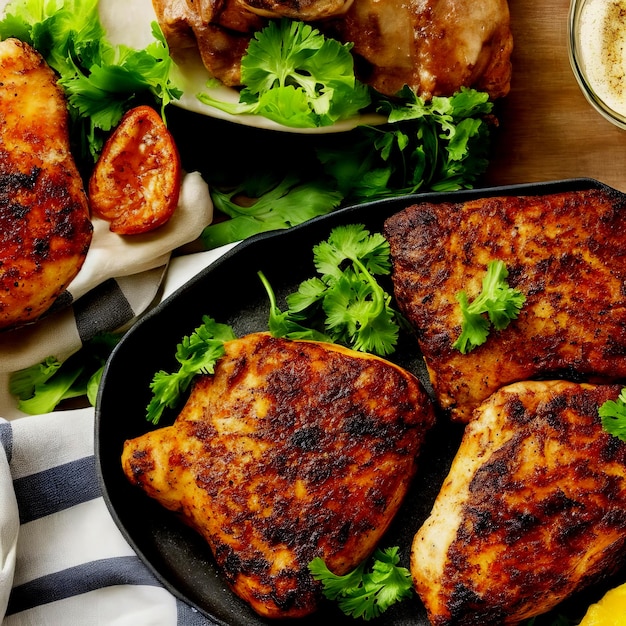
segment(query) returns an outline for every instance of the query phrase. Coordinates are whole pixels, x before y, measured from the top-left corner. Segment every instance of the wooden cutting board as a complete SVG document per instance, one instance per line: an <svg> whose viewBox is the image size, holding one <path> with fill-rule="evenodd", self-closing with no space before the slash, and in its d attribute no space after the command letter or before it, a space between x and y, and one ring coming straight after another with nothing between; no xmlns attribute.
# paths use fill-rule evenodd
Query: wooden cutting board
<svg viewBox="0 0 626 626"><path fill-rule="evenodd" d="M569 2L565 0L551 0L547 2L532 0L509 0L514 41L513 74L510 94L499 104L501 130L496 142L495 155L487 176L487 185L526 183L575 177L592 177L626 192L626 132L614 126L593 109L582 93L571 69L568 54L568 18Z"/></svg>

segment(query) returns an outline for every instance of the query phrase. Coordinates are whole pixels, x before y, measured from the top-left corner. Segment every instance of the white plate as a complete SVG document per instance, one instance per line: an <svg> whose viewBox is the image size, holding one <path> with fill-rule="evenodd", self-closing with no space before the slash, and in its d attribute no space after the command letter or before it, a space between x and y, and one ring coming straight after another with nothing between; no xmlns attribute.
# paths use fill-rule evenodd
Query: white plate
<svg viewBox="0 0 626 626"><path fill-rule="evenodd" d="M233 115L202 103L197 97L197 93L204 92L220 100L234 103L238 102L239 95L237 90L223 86L207 86L210 75L202 63L199 53L191 50L183 61L179 61L173 79L183 92L182 97L175 104L184 109L204 115L254 127L296 133L306 133L311 134L347 131L361 124L380 124L384 118L374 114L347 119L330 126L315 128L294 128L285 126L258 115ZM150 0L100 0L100 12L102 22L112 43L122 43L137 49L142 49L152 41L151 22L157 19ZM4 6L9 0L0 0L0 6Z"/></svg>

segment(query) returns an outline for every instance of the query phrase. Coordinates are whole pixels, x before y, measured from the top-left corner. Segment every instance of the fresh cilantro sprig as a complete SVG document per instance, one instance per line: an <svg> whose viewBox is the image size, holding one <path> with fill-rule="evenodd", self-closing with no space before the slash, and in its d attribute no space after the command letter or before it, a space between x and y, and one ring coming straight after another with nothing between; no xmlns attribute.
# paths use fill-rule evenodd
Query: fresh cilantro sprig
<svg viewBox="0 0 626 626"><path fill-rule="evenodd" d="M623 441L626 441L626 388L623 388L616 400L606 400L599 408L599 414L601 418L601 422L604 429L610 434L617 437Z"/></svg>
<svg viewBox="0 0 626 626"><path fill-rule="evenodd" d="M472 187L487 169L491 140L491 103L485 93L470 89L464 89L450 97L437 97L427 104L408 89L405 104L379 104L380 110L389 116L390 122L377 126L359 126L350 132L325 134L305 143L300 140L283 148L284 154L297 149L298 160L290 159L278 165L273 161L269 173L253 151L248 167L242 168L240 151L228 171L244 171L243 182L228 180L220 173L221 163L209 174L211 194L216 210L231 218L208 226L201 239L207 249L238 241L257 233L291 226L317 215L329 213L338 207L423 191L449 191Z"/></svg>
<svg viewBox="0 0 626 626"><path fill-rule="evenodd" d="M171 60L166 40L157 23L152 23L153 42L141 51L122 45L113 45L108 40L98 12L98 0L12 0L5 9L5 16L0 22L0 38L15 37L33 46L59 75L59 83L64 89L68 99L75 140L82 157L96 160L109 131L117 125L123 114L141 98L148 97L161 106L162 115L166 104L180 97L182 92L170 81Z"/></svg>
<svg viewBox="0 0 626 626"><path fill-rule="evenodd" d="M392 605L411 596L413 587L410 573L407 568L399 566L398 546L382 550L378 549L374 552L371 570L366 572L367 561L361 563L356 569L345 575L340 576L331 572L320 557L313 559L309 565L309 569L315 579L322 583L324 595L329 599L337 602L343 613L354 618L361 618L367 621L379 616Z"/></svg>
<svg viewBox="0 0 626 626"><path fill-rule="evenodd" d="M300 21L284 19L272 21L263 29L255 33L241 62L241 80L244 85L238 103L227 103L214 98L205 92L198 94L199 101L234 115L247 114L261 115L286 126L306 128L326 126L355 115L371 102L368 88L355 79L353 58L350 52L353 44L342 44L336 40L327 38L310 25Z"/></svg>
<svg viewBox="0 0 626 626"><path fill-rule="evenodd" d="M231 340L236 338L232 328L225 324L218 323L212 318L208 316L203 316L203 323L190 335L183 338L181 343L177 345L177 349L175 357L180 366L177 371L170 373L161 370L155 374L150 386L153 394L147 408L147 420L157 425L165 408L174 408L189 386L194 377L199 374L210 374L214 373L215 364L224 353L224 342Z"/></svg>
<svg viewBox="0 0 626 626"><path fill-rule="evenodd" d="M28 414L41 414L51 412L65 400L86 396L91 405L95 405L98 388L106 361L121 335L104 333L96 336L85 344L81 349L63 361L53 356L46 357L42 362L12 373L9 382L9 392L18 399L18 409Z"/></svg>
<svg viewBox="0 0 626 626"><path fill-rule="evenodd" d="M312 340L317 341L332 342L331 336L318 329L307 326L307 315L289 309L282 311L278 305L275 294L268 280L262 272L257 273L268 295L269 307L268 326L271 334L275 337L279 337L288 338L294 340Z"/></svg>
<svg viewBox="0 0 626 626"><path fill-rule="evenodd" d="M483 279L481 293L470 303L465 290L458 292L457 297L462 315L461 333L452 346L464 354L485 343L489 334L491 324L497 330L503 330L509 325L510 321L517 318L520 310L526 298L518 289L512 288L507 284L508 271L501 259L488 263L486 275Z"/></svg>
<svg viewBox="0 0 626 626"><path fill-rule="evenodd" d="M315 217L329 213L339 205L343 196L320 180L304 181L294 174L289 174L283 179L278 181L271 175L253 175L245 179L242 183L227 191L212 188L211 195L215 208L231 219L214 222L206 227L201 236L204 247L210 249L245 239L251 235L272 230L285 229L304 222ZM251 200L244 204L235 202L238 197L246 197Z"/></svg>
<svg viewBox="0 0 626 626"><path fill-rule="evenodd" d="M306 338L308 328L309 338L325 340L345 345L354 349L383 356L394 352L399 335L400 323L399 313L391 307L391 297L378 282L377 277L389 274L391 269L388 241L379 233L370 234L361 223L334 227L327 240L313 247L313 260L318 276L307 279L300 284L297 291L286 296L288 309L282 313L275 304L275 299L267 280L263 281L271 300L269 327L271 334L291 338Z"/></svg>
<svg viewBox="0 0 626 626"><path fill-rule="evenodd" d="M466 88L449 97L435 97L428 103L406 86L399 99L378 98L377 110L387 116L387 123L379 126L361 126L352 131L349 142L337 138L318 150L318 157L326 173L335 179L338 187L348 203L358 203L383 197L389 197L425 191L451 191L471 187L487 169L491 140L491 113L493 106L486 93Z"/></svg>

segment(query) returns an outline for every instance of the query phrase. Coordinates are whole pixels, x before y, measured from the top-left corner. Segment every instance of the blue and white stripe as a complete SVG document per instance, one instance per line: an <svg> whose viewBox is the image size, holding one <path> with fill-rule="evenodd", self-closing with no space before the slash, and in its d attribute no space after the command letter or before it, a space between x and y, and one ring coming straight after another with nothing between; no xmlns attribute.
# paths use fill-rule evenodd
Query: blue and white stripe
<svg viewBox="0 0 626 626"><path fill-rule="evenodd" d="M0 617L6 605L2 626L50 625L209 626L212 622L165 590L124 539L110 515L102 497L97 477L93 443L93 409L82 409L0 422Z"/></svg>

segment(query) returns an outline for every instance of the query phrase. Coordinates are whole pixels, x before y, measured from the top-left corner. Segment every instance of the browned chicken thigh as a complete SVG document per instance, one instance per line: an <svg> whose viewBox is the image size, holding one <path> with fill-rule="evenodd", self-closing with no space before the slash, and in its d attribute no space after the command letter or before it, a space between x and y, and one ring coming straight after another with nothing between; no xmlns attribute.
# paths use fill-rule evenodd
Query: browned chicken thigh
<svg viewBox="0 0 626 626"><path fill-rule="evenodd" d="M81 269L92 238L92 229L87 200L82 181L70 151L67 108L64 96L53 71L33 48L15 39L6 39L0 43L0 330L38 320Z"/></svg>
<svg viewBox="0 0 626 626"><path fill-rule="evenodd" d="M548 611L575 592L617 570L626 559L626 443L603 430L597 410L607 399L616 399L622 387L615 385L597 386L559 381L533 381L512 384L495 393L477 409L474 419L467 425L458 451L429 517L413 539L411 569L416 587L433 626L492 626L517 623Z"/></svg>
<svg viewBox="0 0 626 626"><path fill-rule="evenodd" d="M245 53L253 33L263 28L268 23L266 19L250 11L244 5L242 0L207 1L198 5L188 0L153 0L153 5L157 19L170 48L173 58L183 63L188 56L198 52L202 63L211 75L227 86L238 86L241 81L241 58Z"/></svg>
<svg viewBox="0 0 626 626"><path fill-rule="evenodd" d="M415 204L386 220L385 234L391 245L394 290L398 304L415 329L439 403L457 421L468 421L474 408L499 387L512 382L535 378L562 378L608 382L626 378L626 249L622 243L626 225L626 196L614 190L604 188L536 196L484 198L470 201ZM508 283L527 298L517 318L503 331L492 330L485 343L465 355L452 346L461 331L462 314L456 296L463 289L471 302L479 293L489 261L502 260L509 271Z"/></svg>
<svg viewBox="0 0 626 626"><path fill-rule="evenodd" d="M510 58L513 47L508 0L489 0L481 2L469 0L355 0L345 16L332 22L329 28L321 28L342 41L354 43L353 53L366 62L358 65L362 80L386 95L394 95L406 84L426 100L436 95L450 96L464 86L486 91L493 99L508 95L512 69Z"/></svg>
<svg viewBox="0 0 626 626"><path fill-rule="evenodd" d="M175 423L126 442L121 462L128 479L169 509L177 512L206 539L230 587L260 614L269 617L301 617L316 610L321 590L307 569L311 559L320 556L334 573L346 574L371 553L397 511L416 470L416 460L426 432L434 424L433 406L417 378L404 370L380 358L328 344L277 339L263 332L226 343L226 354L219 360L214 375L198 378L189 399Z"/></svg>

